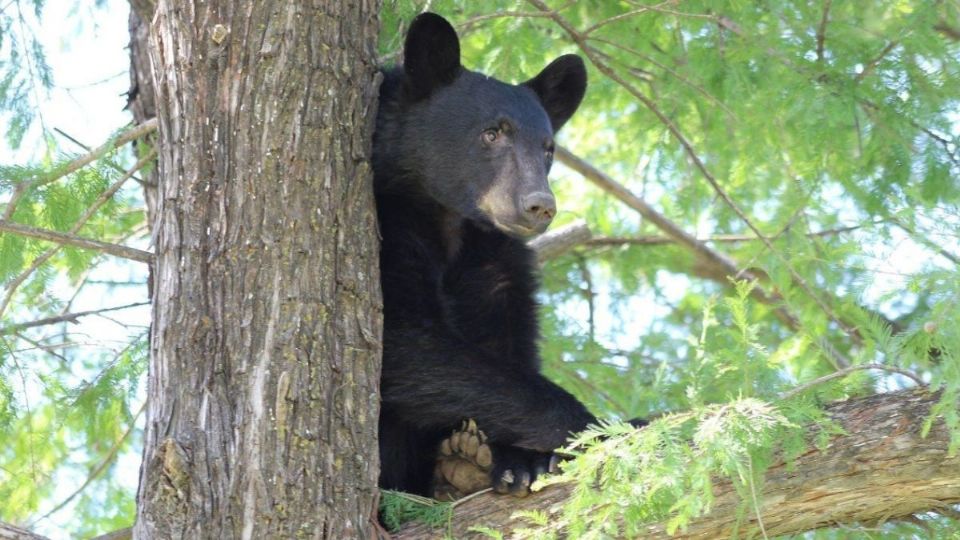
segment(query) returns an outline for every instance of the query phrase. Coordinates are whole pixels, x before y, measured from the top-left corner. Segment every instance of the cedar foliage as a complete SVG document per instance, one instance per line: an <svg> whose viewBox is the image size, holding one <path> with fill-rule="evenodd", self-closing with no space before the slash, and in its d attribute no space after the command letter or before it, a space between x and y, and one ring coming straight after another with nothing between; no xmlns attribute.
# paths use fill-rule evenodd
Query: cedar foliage
<svg viewBox="0 0 960 540"><path fill-rule="evenodd" d="M960 106L960 8L953 2L889 1L596 1L386 2L380 52L385 63L395 62L407 22L425 7L449 17L461 33L466 66L513 83L531 76L556 55L572 51L586 57L591 82L583 105L558 142L617 180L677 225L760 281L719 275L686 246L661 240L664 231L574 172L558 165L552 174L561 210L555 227L584 218L597 238L543 265L543 353L547 373L610 422L580 436L568 450L581 456L567 464L562 477L581 483L561 518L580 537L626 534L647 521L664 521L677 528L710 507L710 477L729 477L742 490L744 516L753 508L765 465L777 451L792 455L821 441L803 440L803 426L821 422L820 407L826 401L911 386L907 372L943 393L937 412L960 443L957 401L960 390L960 188ZM30 524L90 480L86 488L39 527L69 526L72 534L102 533L131 523L134 492L117 459L136 455L146 353L145 320L104 329L62 323L0 334L0 440L11 442L0 447L0 520ZM49 183L79 151L36 118L37 104L57 82L37 35L43 2L12 0L0 13L0 123L7 146L0 159L0 211L6 212L19 187L29 182L8 218L17 223L146 248L148 238L140 189L132 180L104 202L100 197L145 151L125 147ZM55 249L51 243L2 233L0 237L0 328L71 311L77 291L101 295L106 308L134 288L145 297L145 272L141 266L70 247ZM934 536L956 524L932 513L920 521L846 526L812 533L823 538L883 537ZM848 366L879 364L901 372L866 369L794 392L797 387ZM413 499L385 495L385 507L404 519L418 515ZM639 433L614 420L638 416L659 417ZM41 147L37 158L7 159L23 143ZM431 505L427 514L440 523L447 508ZM525 535L538 538L535 514ZM78 227L87 210L98 203L96 211Z"/></svg>

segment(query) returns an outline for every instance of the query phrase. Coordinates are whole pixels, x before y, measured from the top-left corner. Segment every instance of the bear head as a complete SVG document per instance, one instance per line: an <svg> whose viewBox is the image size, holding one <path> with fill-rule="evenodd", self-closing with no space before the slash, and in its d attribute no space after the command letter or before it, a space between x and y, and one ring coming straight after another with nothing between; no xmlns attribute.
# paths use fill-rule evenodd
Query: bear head
<svg viewBox="0 0 960 540"><path fill-rule="evenodd" d="M455 29L443 18L433 13L422 13L412 22L405 41L401 96L403 125L398 142L405 168L413 173L423 192L448 210L466 219L521 237L543 232L556 214L556 204L547 179L553 158L554 134L573 114L580 104L586 89L586 71L582 60L574 55L560 56L529 81L512 85L463 68L460 62L460 45Z"/></svg>

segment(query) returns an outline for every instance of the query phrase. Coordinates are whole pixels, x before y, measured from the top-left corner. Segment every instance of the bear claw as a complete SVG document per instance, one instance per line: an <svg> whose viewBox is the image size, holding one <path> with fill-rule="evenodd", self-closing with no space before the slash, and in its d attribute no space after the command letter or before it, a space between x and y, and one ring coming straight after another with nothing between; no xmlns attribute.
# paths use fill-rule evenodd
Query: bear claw
<svg viewBox="0 0 960 540"><path fill-rule="evenodd" d="M490 473L493 461L491 448L486 443L487 437L477 426L476 422L471 419L462 423L459 431L454 431L449 438L443 440L440 445L440 449L434 474L434 497L443 500L454 500L491 486Z"/></svg>

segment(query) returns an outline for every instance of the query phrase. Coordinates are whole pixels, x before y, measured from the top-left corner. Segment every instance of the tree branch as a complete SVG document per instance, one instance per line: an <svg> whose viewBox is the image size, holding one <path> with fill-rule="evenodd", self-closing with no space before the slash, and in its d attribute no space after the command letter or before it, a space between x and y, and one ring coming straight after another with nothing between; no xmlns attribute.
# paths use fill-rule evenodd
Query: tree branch
<svg viewBox="0 0 960 540"><path fill-rule="evenodd" d="M825 451L811 449L789 466L783 462L774 463L766 472L759 496L761 518L768 535L793 534L841 523L895 519L926 511L937 511L960 501L960 456L948 454L950 436L942 421L935 422L926 437L921 436L923 421L940 396L920 391L902 391L835 403L828 407L828 413L848 434L833 438ZM458 538L470 538L469 526L482 525L505 531L526 525L511 517L517 512L536 510L555 516L572 491L569 483L550 487L525 499L489 494L478 497L457 507L446 531ZM648 538L701 539L730 537L735 526L741 499L729 481L719 480L714 483L714 501L709 513L691 522L686 530L669 536L661 524L651 524L642 536ZM407 526L394 536L395 540L433 538L436 532L421 524ZM753 515L740 524L739 536L747 537L760 530Z"/></svg>
<svg viewBox="0 0 960 540"><path fill-rule="evenodd" d="M758 277L748 270L740 269L735 261L724 254L715 250L682 229L620 183L563 147L557 147L555 153L557 160L580 174L608 193L620 200L636 211L671 239L691 251L710 268L711 274L715 274L717 280L729 285L726 279L729 276L757 282ZM778 305L780 299L766 292L759 286L753 289L750 295L762 303L774 306L774 311L780 320L794 330L799 328L799 321L783 307Z"/></svg>
<svg viewBox="0 0 960 540"><path fill-rule="evenodd" d="M46 537L35 534L30 531L8 523L0 522L0 540L47 540Z"/></svg>
<svg viewBox="0 0 960 540"><path fill-rule="evenodd" d="M831 5L831 0L825 0L824 3L822 13L821 20L816 33L816 54L818 61L823 61L824 57L824 49L826 33L826 29L829 18L829 13Z"/></svg>
<svg viewBox="0 0 960 540"><path fill-rule="evenodd" d="M4 211L2 219L9 220L12 216L16 206L23 195L34 188L42 186L74 172L100 158L109 152L143 136L157 129L157 120L153 118L141 124L135 126L119 135L114 139L84 155L79 157L56 169L49 174L32 180L19 183L15 187L14 192Z"/></svg>
<svg viewBox="0 0 960 540"><path fill-rule="evenodd" d="M584 220L577 220L565 226L551 230L529 241L528 246L536 252L538 260L541 263L559 256L576 246L591 240L592 233Z"/></svg>
<svg viewBox="0 0 960 540"><path fill-rule="evenodd" d="M24 330L24 329L66 322L72 322L81 317L132 308L146 305L150 302L139 302L119 306L115 306L101 309L87 311L67 313L60 315L12 325L4 327L0 327L0 335L4 335Z"/></svg>
<svg viewBox="0 0 960 540"><path fill-rule="evenodd" d="M98 198L80 217L68 233L75 235L92 216L122 187L124 183L138 171L152 161L157 155L155 150L151 149L148 153L135 164L132 169L106 189ZM0 302L0 316L4 313L12 300L17 289L30 275L58 252L61 246L58 245L47 250L35 258L29 267L22 272L7 285L7 291L2 302ZM10 205L15 204L12 199Z"/></svg>
<svg viewBox="0 0 960 540"><path fill-rule="evenodd" d="M53 242L58 244L100 251L115 256L149 264L153 259L153 253L130 247L77 236L41 228L32 227L16 223L0 220L0 231Z"/></svg>

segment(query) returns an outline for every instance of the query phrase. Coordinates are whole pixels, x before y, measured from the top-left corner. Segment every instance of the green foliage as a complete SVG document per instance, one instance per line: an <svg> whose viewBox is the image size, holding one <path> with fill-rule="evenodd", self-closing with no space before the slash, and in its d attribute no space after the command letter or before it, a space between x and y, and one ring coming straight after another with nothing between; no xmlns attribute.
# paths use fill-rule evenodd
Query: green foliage
<svg viewBox="0 0 960 540"><path fill-rule="evenodd" d="M41 15L43 4L41 0L25 1L11 0L0 11L0 118L5 119L7 124L4 134L8 145L15 149L19 147L24 136L36 117L37 103L53 85L53 74L39 39L31 30Z"/></svg>
<svg viewBox="0 0 960 540"><path fill-rule="evenodd" d="M666 239L656 224L559 163L551 174L561 208L556 227L583 218L599 238L547 263L542 270L542 351L546 373L606 419L653 418L642 432L612 421L582 434L568 450L577 455L556 479L576 482L575 495L560 515L570 537L642 536L643 524L657 521L677 530L711 508L711 482L726 477L743 496L738 518L749 519L762 502L763 470L778 451L789 459L839 433L822 412L823 402L914 385L900 373L863 369L786 394L845 365L876 364L912 373L941 395L925 430L941 419L952 432L952 452L960 448L960 232L960 92L960 11L954 2L847 2L691 0L680 3L584 0L547 2L556 17L523 0L385 2L379 52L384 63L397 62L408 22L424 8L439 12L458 26L466 66L512 82L528 79L559 54L573 52L585 57L591 82L584 104L557 140L646 201L672 223L759 280L731 279L688 247ZM0 449L0 520L32 522L55 508L88 480L92 481L56 515L78 536L107 532L133 520L133 495L118 459L139 454L136 424L146 353L145 329L132 325L99 329L61 323L0 335L0 440L12 442ZM0 124L10 150L29 142L48 149L40 161L0 164L0 212L20 186L27 186L10 217L16 223L108 241L146 243L141 188L130 182L111 198L103 195L136 160L127 147L60 178L73 154L59 148L44 125L35 138L36 112L54 78L35 32L42 2L13 0L0 8ZM93 252L4 233L0 235L0 328L72 311L83 295L101 296L104 308L120 296L145 296L145 273ZM950 520L930 513L910 522L837 527L806 534L804 538L945 538L955 534ZM414 519L443 528L453 506L385 491L381 510L389 528ZM534 539L558 536L554 518L528 512L517 535ZM502 533L478 526L475 532L497 539ZM804 426L819 426L813 441L805 438Z"/></svg>
<svg viewBox="0 0 960 540"><path fill-rule="evenodd" d="M398 530L403 524L411 522L420 522L438 528L445 526L452 515L453 503L439 501L406 493L388 490L381 490L380 507L380 514L383 525L390 531Z"/></svg>

